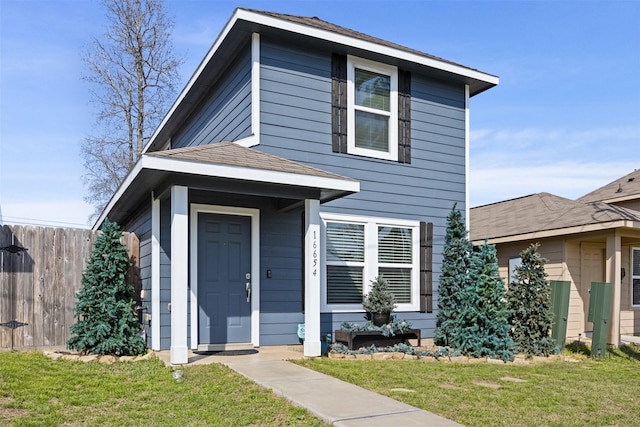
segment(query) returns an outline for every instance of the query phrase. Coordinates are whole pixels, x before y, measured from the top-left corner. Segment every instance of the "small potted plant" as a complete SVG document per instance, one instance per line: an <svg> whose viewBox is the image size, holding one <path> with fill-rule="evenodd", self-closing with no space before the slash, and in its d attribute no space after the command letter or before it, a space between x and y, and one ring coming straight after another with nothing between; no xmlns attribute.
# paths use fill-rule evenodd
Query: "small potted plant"
<svg viewBox="0 0 640 427"><path fill-rule="evenodd" d="M389 289L387 281L383 277L379 276L371 281L372 285L371 289L364 299L363 306L368 314L368 318L372 321L375 326L381 326L390 322L390 313L396 308L396 301L394 296Z"/></svg>

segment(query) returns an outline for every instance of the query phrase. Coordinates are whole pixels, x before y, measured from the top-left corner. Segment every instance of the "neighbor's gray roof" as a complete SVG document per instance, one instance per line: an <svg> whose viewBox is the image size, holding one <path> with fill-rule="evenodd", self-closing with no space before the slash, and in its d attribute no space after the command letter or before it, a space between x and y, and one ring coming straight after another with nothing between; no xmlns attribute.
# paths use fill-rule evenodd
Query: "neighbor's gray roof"
<svg viewBox="0 0 640 427"><path fill-rule="evenodd" d="M561 229L626 220L640 222L640 212L611 204L598 201L586 203L580 199L575 201L552 195L548 193L538 193L532 195L473 208L470 211L470 237L472 241L500 238Z"/></svg>
<svg viewBox="0 0 640 427"><path fill-rule="evenodd" d="M168 158L187 161L265 170L344 180L357 181L351 178L302 164L297 162L242 146L231 142L220 142L211 144L148 153L144 156Z"/></svg>
<svg viewBox="0 0 640 427"><path fill-rule="evenodd" d="M622 199L634 198L633 195L640 199L640 169L638 169L633 172L620 178L581 197L577 201L585 203L599 201L619 200Z"/></svg>

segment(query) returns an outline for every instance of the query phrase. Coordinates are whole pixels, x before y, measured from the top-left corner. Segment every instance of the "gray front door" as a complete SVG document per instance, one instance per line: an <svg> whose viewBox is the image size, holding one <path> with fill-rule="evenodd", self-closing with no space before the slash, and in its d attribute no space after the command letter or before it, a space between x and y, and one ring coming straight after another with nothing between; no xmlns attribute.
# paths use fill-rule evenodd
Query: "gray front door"
<svg viewBox="0 0 640 427"><path fill-rule="evenodd" d="M249 217L206 213L198 213L198 289L199 317L199 344L249 343L251 339L251 309L250 296L247 290L247 283L251 282L249 274L251 270L251 223Z"/></svg>

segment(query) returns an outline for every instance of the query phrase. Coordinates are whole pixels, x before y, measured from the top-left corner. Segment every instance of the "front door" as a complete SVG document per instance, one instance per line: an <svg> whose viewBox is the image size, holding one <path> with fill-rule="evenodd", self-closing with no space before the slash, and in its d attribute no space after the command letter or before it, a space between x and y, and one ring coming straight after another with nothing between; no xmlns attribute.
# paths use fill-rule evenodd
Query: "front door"
<svg viewBox="0 0 640 427"><path fill-rule="evenodd" d="M251 301L250 296L251 276L251 222L249 217L208 213L198 213L198 269L199 345L217 345L235 343L251 343Z"/></svg>

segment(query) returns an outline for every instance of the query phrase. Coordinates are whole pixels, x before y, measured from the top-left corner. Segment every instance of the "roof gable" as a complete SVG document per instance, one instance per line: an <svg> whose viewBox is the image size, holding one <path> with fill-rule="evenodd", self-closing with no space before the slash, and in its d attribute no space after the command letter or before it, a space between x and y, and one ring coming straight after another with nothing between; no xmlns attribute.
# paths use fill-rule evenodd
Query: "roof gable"
<svg viewBox="0 0 640 427"><path fill-rule="evenodd" d="M341 53L355 54L370 59L403 66L436 78L469 86L469 96L473 96L498 85L499 77L431 55L336 25L315 17L307 17L238 8L227 23L146 145L143 152L156 151L162 149L180 124L201 102L226 69L227 65L243 47L248 44L253 33L279 35L287 39L297 38L303 41L315 41L334 48Z"/></svg>

